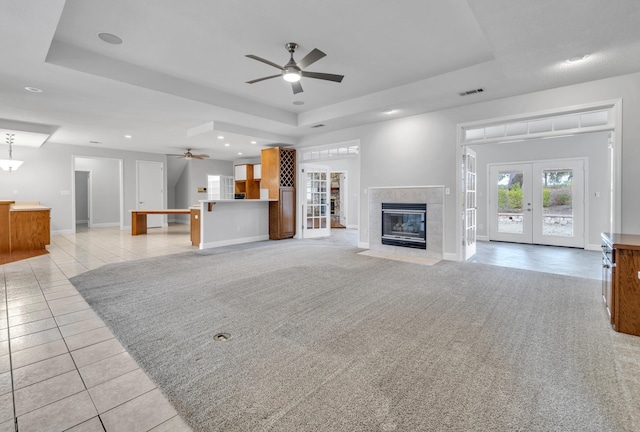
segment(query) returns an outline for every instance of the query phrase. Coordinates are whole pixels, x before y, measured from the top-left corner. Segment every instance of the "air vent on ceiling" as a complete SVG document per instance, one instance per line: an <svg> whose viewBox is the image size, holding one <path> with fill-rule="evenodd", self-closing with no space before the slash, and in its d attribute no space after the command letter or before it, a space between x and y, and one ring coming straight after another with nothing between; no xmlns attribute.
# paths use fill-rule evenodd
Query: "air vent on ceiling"
<svg viewBox="0 0 640 432"><path fill-rule="evenodd" d="M326 126L323 124L317 124L310 127L313 128L318 128Z"/></svg>
<svg viewBox="0 0 640 432"><path fill-rule="evenodd" d="M467 91L465 91L458 94L461 96L465 96L473 94L485 92L483 88L477 88L479 89L475 89Z"/></svg>

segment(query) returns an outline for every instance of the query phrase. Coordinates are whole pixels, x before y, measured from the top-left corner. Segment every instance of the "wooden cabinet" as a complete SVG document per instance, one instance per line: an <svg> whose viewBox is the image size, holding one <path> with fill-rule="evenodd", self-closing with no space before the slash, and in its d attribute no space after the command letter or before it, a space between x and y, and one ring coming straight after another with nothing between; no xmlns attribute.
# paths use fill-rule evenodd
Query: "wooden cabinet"
<svg viewBox="0 0 640 432"><path fill-rule="evenodd" d="M288 238L292 238L295 234L295 188L288 187L284 187L279 189L279 201L269 202L269 238L275 240Z"/></svg>
<svg viewBox="0 0 640 432"><path fill-rule="evenodd" d="M10 232L10 208L14 201L4 200L0 200L0 255L5 254L9 254L10 250L10 240L11 236Z"/></svg>
<svg viewBox="0 0 640 432"><path fill-rule="evenodd" d="M246 199L260 199L260 178L254 178L254 165L250 164L245 164L243 165L237 165L234 167L235 187L235 194L245 194Z"/></svg>
<svg viewBox="0 0 640 432"><path fill-rule="evenodd" d="M262 188L268 189L268 198L278 202L271 202L269 206L269 227L270 239L274 240L295 237L296 197L295 187L296 175L296 153L294 149L276 147L262 150L261 170L262 174Z"/></svg>
<svg viewBox="0 0 640 432"><path fill-rule="evenodd" d="M200 209L190 208L190 238L193 246L199 247L200 241Z"/></svg>
<svg viewBox="0 0 640 432"><path fill-rule="evenodd" d="M23 251L46 250L46 245L50 244L50 209L29 211L23 210L10 212L11 222L11 252Z"/></svg>
<svg viewBox="0 0 640 432"><path fill-rule="evenodd" d="M603 233L603 299L610 315L611 323L615 331L640 336L640 235L618 234Z"/></svg>

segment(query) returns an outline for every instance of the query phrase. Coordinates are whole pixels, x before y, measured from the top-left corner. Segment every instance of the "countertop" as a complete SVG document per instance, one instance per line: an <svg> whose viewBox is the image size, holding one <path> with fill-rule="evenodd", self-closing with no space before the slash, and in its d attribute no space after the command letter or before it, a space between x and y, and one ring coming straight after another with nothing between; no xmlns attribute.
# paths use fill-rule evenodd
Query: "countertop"
<svg viewBox="0 0 640 432"><path fill-rule="evenodd" d="M636 250L640 250L640 235L633 234L611 233L601 233L602 237L604 241L608 243L614 248L629 249Z"/></svg>

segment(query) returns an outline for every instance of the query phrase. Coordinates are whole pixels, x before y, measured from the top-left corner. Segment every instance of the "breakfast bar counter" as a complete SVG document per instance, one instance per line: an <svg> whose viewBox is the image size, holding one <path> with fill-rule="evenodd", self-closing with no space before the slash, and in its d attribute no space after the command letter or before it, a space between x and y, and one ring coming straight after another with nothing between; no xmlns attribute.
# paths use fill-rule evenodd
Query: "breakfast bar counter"
<svg viewBox="0 0 640 432"><path fill-rule="evenodd" d="M199 249L205 249L237 244L269 240L269 202L276 200L262 199L230 199L228 200L200 200L200 236Z"/></svg>

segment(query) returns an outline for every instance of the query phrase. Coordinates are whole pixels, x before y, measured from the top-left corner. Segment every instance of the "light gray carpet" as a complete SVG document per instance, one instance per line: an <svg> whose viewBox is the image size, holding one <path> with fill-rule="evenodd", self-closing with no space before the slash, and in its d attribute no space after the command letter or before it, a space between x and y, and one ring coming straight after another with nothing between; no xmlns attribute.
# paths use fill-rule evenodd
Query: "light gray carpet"
<svg viewBox="0 0 640 432"><path fill-rule="evenodd" d="M608 325L599 295L599 281L484 265L443 262L430 267L356 255L357 249L332 239L278 241L109 265L72 278L72 282L174 404L185 420L198 431L638 431L636 390L640 367L637 360L622 362L614 357L640 352L640 338L615 334ZM230 332L232 339L215 343L213 336L219 332Z"/></svg>

